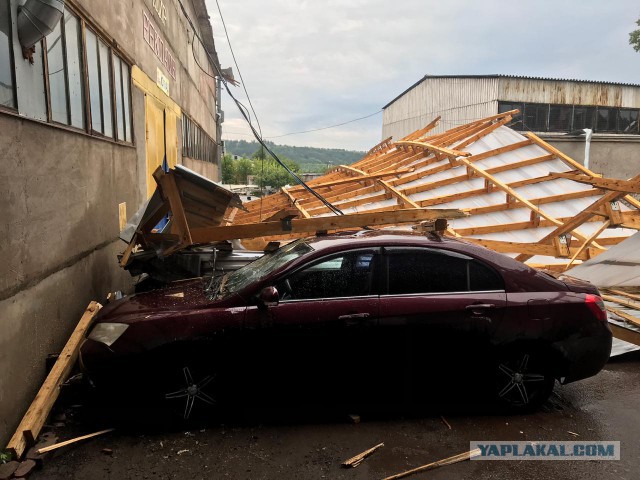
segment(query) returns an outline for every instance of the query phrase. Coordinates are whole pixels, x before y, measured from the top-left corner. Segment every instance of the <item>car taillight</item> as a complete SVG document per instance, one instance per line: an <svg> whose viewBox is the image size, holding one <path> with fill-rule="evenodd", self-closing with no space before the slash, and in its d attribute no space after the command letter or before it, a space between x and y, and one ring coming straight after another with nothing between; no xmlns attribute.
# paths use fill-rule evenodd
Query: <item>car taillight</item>
<svg viewBox="0 0 640 480"><path fill-rule="evenodd" d="M603 299L599 296L591 294L586 294L585 302L587 306L595 316L599 320L603 321L607 321L607 317L606 308Z"/></svg>

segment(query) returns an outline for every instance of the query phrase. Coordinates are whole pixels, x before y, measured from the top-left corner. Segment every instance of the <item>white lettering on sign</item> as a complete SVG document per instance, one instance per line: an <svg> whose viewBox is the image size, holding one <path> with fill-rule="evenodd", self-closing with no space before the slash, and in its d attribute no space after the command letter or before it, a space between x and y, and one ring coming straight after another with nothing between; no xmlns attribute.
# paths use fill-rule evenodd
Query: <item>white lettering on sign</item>
<svg viewBox="0 0 640 480"><path fill-rule="evenodd" d="M154 25L144 11L143 14L143 37L146 42L152 49L171 77L175 80L176 78L176 61L167 45Z"/></svg>
<svg viewBox="0 0 640 480"><path fill-rule="evenodd" d="M163 24L166 24L167 15L166 13L167 11L165 6L163 0L153 0L152 5L154 9L157 13Z"/></svg>
<svg viewBox="0 0 640 480"><path fill-rule="evenodd" d="M169 80L162 72L158 67L157 69L157 84L160 89L169 96Z"/></svg>

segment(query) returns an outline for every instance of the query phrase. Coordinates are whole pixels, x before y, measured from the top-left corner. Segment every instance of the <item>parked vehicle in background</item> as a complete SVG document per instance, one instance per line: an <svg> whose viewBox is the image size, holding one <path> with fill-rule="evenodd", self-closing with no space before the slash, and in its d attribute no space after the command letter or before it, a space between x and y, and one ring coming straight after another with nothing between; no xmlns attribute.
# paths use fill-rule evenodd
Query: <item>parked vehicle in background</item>
<svg viewBox="0 0 640 480"><path fill-rule="evenodd" d="M463 241L437 236L370 231L300 239L212 281L183 281L169 288L126 297L104 307L81 350L81 364L96 386L106 392L124 391L128 398L142 398L149 402L163 402L187 419L202 407L222 406L229 396L262 404L286 391L286 401L297 402L309 398L322 402L391 402L407 393L424 402L452 392L458 402L474 404L486 395L513 412L537 409L549 396L557 379L564 384L597 374L609 358L612 337L598 290L589 283L566 277L555 278L503 255Z"/></svg>

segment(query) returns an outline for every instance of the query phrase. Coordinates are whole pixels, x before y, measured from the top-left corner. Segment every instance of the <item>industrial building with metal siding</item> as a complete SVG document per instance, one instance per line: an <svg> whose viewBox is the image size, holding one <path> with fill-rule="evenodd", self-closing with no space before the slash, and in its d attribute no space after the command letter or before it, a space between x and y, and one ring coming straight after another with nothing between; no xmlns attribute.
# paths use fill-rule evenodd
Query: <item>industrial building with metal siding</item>
<svg viewBox="0 0 640 480"><path fill-rule="evenodd" d="M585 136L567 134L587 128L593 131L590 143L590 169L609 177L628 178L640 171L640 136L639 123L640 101L640 85L624 84L579 80L552 79L504 75L427 75L383 107L382 139L392 136L396 141L425 125L439 114L442 118L436 133L482 118L515 109L522 111L510 125L515 130L532 131L563 152L576 160L583 161L585 153Z"/></svg>
<svg viewBox="0 0 640 480"><path fill-rule="evenodd" d="M15 428L45 374L45 355L60 351L89 300L104 298L109 291L129 289L131 276L119 268L116 256L126 245L118 239L121 220L134 213L156 187L151 173L166 160L169 167L180 163L213 180L219 180L220 148L220 112L216 73L219 67L204 0L133 0L129 2L90 0L0 0L0 191L3 207L0 217L0 331L0 442L4 442Z"/></svg>

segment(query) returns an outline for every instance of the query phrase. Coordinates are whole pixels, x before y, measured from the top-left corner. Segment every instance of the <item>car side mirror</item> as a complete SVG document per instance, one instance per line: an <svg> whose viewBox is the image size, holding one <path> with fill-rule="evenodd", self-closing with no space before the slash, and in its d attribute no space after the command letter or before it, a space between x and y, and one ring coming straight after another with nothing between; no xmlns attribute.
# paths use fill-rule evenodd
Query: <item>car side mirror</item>
<svg viewBox="0 0 640 480"><path fill-rule="evenodd" d="M277 306L279 302L279 294L277 289L273 286L269 286L262 289L258 297L261 305L268 307Z"/></svg>

